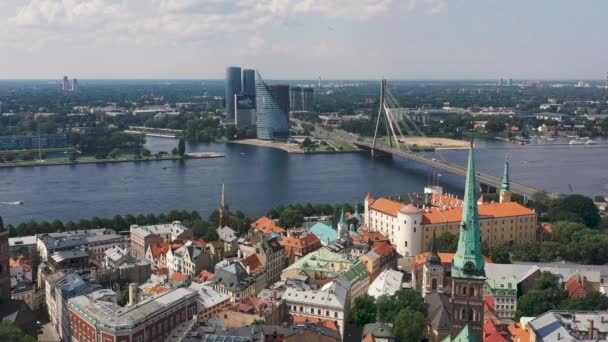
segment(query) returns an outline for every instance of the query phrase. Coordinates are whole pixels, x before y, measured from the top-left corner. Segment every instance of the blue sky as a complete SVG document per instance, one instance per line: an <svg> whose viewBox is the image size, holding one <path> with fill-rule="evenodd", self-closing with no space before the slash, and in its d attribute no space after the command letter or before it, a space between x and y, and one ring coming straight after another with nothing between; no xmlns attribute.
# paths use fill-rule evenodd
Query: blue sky
<svg viewBox="0 0 608 342"><path fill-rule="evenodd" d="M193 0L0 0L0 78L58 78L65 74L81 79L94 78L223 78L226 65L258 68L266 79L376 79L384 76L391 79L494 79L498 77L520 79L603 79L608 67L605 15L608 11L608 0L572 1L556 0Z"/></svg>

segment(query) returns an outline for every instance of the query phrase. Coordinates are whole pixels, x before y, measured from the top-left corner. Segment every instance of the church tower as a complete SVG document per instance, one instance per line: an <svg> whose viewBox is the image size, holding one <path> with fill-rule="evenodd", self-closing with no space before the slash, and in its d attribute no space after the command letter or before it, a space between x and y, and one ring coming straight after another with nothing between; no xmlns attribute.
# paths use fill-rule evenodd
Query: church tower
<svg viewBox="0 0 608 342"><path fill-rule="evenodd" d="M431 247L431 253L423 267L422 292L423 297L433 292L443 293L444 281L444 270L437 248L438 248L437 243L436 232L434 228Z"/></svg>
<svg viewBox="0 0 608 342"><path fill-rule="evenodd" d="M343 239L348 240L349 238L349 228L347 223L345 219L344 209L342 208L341 212L340 219L337 226L337 231L338 239Z"/></svg>
<svg viewBox="0 0 608 342"><path fill-rule="evenodd" d="M225 200L225 186L223 182L222 187L221 202L219 210L219 227L222 228L228 224L228 220L229 210Z"/></svg>
<svg viewBox="0 0 608 342"><path fill-rule="evenodd" d="M509 162L505 160L504 173L502 181L502 184L499 196L500 198L500 203L509 202L513 201L512 200L512 193L510 189L509 170Z"/></svg>
<svg viewBox="0 0 608 342"><path fill-rule="evenodd" d="M468 324L479 341L483 341L483 324L484 320L483 301L483 287L486 278L482 253L481 236L478 211L473 143L471 143L469 154L463 206L462 220L460 225L458 247L453 261L452 268L451 321L450 334L453 338Z"/></svg>

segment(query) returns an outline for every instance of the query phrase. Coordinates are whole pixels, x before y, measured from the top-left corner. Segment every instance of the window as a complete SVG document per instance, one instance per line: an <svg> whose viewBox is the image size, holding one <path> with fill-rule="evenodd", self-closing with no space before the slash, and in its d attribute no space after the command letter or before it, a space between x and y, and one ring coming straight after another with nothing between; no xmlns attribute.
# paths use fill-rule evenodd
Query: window
<svg viewBox="0 0 608 342"><path fill-rule="evenodd" d="M338 317L338 312L334 312L334 317L338 318L336 317Z"/></svg>

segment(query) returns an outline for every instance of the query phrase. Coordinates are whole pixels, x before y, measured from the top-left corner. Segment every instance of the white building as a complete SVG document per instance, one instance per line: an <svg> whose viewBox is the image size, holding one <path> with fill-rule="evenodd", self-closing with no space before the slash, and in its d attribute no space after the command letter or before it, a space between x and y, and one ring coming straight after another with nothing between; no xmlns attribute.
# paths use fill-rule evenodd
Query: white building
<svg viewBox="0 0 608 342"><path fill-rule="evenodd" d="M230 297L213 289L212 285L207 283L200 283L192 282L189 288L197 292L199 296L197 304L197 310L199 319L205 320L215 315L223 309L230 301Z"/></svg>
<svg viewBox="0 0 608 342"><path fill-rule="evenodd" d="M106 268L112 268L117 267L129 261L130 256L128 250L123 248L116 246L105 251L104 260L104 264Z"/></svg>
<svg viewBox="0 0 608 342"><path fill-rule="evenodd" d="M341 280L336 280L325 285L319 290L303 290L291 287L286 289L282 297L286 302L290 314L303 316L309 318L333 321L337 322L340 329L341 336L344 336L344 330L345 320L349 317L350 303L348 299L349 285Z"/></svg>
<svg viewBox="0 0 608 342"><path fill-rule="evenodd" d="M413 205L406 205L383 198L375 200L369 194L365 199L364 203L365 209L365 223L370 230L378 231L388 237L393 245L401 256L410 257L414 257L422 252L420 242L422 238L422 211Z"/></svg>
<svg viewBox="0 0 608 342"><path fill-rule="evenodd" d="M372 282L368 290L367 294L377 299L379 296L386 295L390 296L402 288L403 282L403 273L398 271L388 269L390 270L385 270L379 274L377 278Z"/></svg>
<svg viewBox="0 0 608 342"><path fill-rule="evenodd" d="M110 229L91 229L89 230L83 230L62 232L39 234L37 236L37 247L43 261L48 261L48 257L52 254L56 252L66 251L80 249L86 249L91 257L102 262L105 255L105 251L116 246L123 248L127 248L129 240L123 236L116 234L116 232Z"/></svg>

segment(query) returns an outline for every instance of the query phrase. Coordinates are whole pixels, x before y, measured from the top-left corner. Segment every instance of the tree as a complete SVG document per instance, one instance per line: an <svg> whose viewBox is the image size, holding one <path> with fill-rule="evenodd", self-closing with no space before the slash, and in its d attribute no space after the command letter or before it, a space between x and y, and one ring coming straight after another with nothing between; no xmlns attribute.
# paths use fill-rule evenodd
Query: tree
<svg viewBox="0 0 608 342"><path fill-rule="evenodd" d="M493 263L508 264L510 263L510 253L511 245L508 243L503 243L503 244L490 248L490 251L489 256Z"/></svg>
<svg viewBox="0 0 608 342"><path fill-rule="evenodd" d="M584 224L590 228L594 228L598 226L600 222L599 210L598 209L593 202L591 198L581 195L577 194L573 194L565 197L563 203L564 209L577 215L580 216Z"/></svg>
<svg viewBox="0 0 608 342"><path fill-rule="evenodd" d="M36 339L26 334L22 331L17 328L14 324L8 321L3 321L0 325L0 341L21 342L35 342Z"/></svg>
<svg viewBox="0 0 608 342"><path fill-rule="evenodd" d="M567 299L561 303L560 309L565 310L597 311L602 310L608 310L608 297L603 294L599 292L592 292L581 298L571 298Z"/></svg>
<svg viewBox="0 0 608 342"><path fill-rule="evenodd" d="M418 291L411 289L402 289L389 296L385 295L381 296L376 300L377 316L378 320L385 323L393 322L400 310L407 308L417 311L423 311L423 299Z"/></svg>
<svg viewBox="0 0 608 342"><path fill-rule="evenodd" d="M31 151L25 151L27 152L23 152L21 155L22 160L26 161L30 161L34 159L33 154Z"/></svg>
<svg viewBox="0 0 608 342"><path fill-rule="evenodd" d="M293 208L289 207L282 211L279 218L279 226L289 228L295 227L301 227L304 221L304 216L301 211L297 210Z"/></svg>
<svg viewBox="0 0 608 342"><path fill-rule="evenodd" d="M150 150L146 149L147 148L142 148L142 155L145 157L149 157L151 154Z"/></svg>
<svg viewBox="0 0 608 342"><path fill-rule="evenodd" d="M597 202L606 202L605 197L601 195L597 195L594 197L594 201Z"/></svg>
<svg viewBox="0 0 608 342"><path fill-rule="evenodd" d="M266 321L263 319L256 319L250 324L253 325L262 325L266 324Z"/></svg>
<svg viewBox="0 0 608 342"><path fill-rule="evenodd" d="M455 253L458 245L458 235L453 234L450 232L444 232L444 233L440 235L437 239L438 245L438 250L439 252L448 253Z"/></svg>
<svg viewBox="0 0 608 342"><path fill-rule="evenodd" d="M178 155L178 151L177 147L175 147L171 150L171 154L174 155Z"/></svg>
<svg viewBox="0 0 608 342"><path fill-rule="evenodd" d="M109 154L109 155L112 159L116 159L120 154L120 150L119 148L116 148L112 149L110 153Z"/></svg>
<svg viewBox="0 0 608 342"><path fill-rule="evenodd" d="M365 295L360 296L355 299L353 310L353 315L355 319L358 326L363 326L366 324L375 322L376 318L376 306L374 297L367 294L363 294Z"/></svg>
<svg viewBox="0 0 608 342"><path fill-rule="evenodd" d="M178 144L178 153L180 157L183 157L185 153L186 148L185 143L185 141L181 138L180 137Z"/></svg>
<svg viewBox="0 0 608 342"><path fill-rule="evenodd" d="M401 309L395 318L394 331L400 341L410 341L414 342L422 340L425 324L425 319L423 314L419 311L414 310L410 308L404 308L406 309Z"/></svg>
<svg viewBox="0 0 608 342"><path fill-rule="evenodd" d="M516 320L523 316L537 316L550 310L555 310L559 308L561 303L566 297L566 293L560 285L559 276L555 275L551 272L545 271L536 279L532 289L518 299L518 302L516 314Z"/></svg>
<svg viewBox="0 0 608 342"><path fill-rule="evenodd" d="M4 159L8 162L14 161L16 158L16 157L15 153L9 152L8 152L4 154Z"/></svg>
<svg viewBox="0 0 608 342"><path fill-rule="evenodd" d="M531 208L535 209L535 211L539 213L543 213L547 211L549 207L550 202L551 202L550 198L546 192L541 191L533 194L530 198L530 202Z"/></svg>

